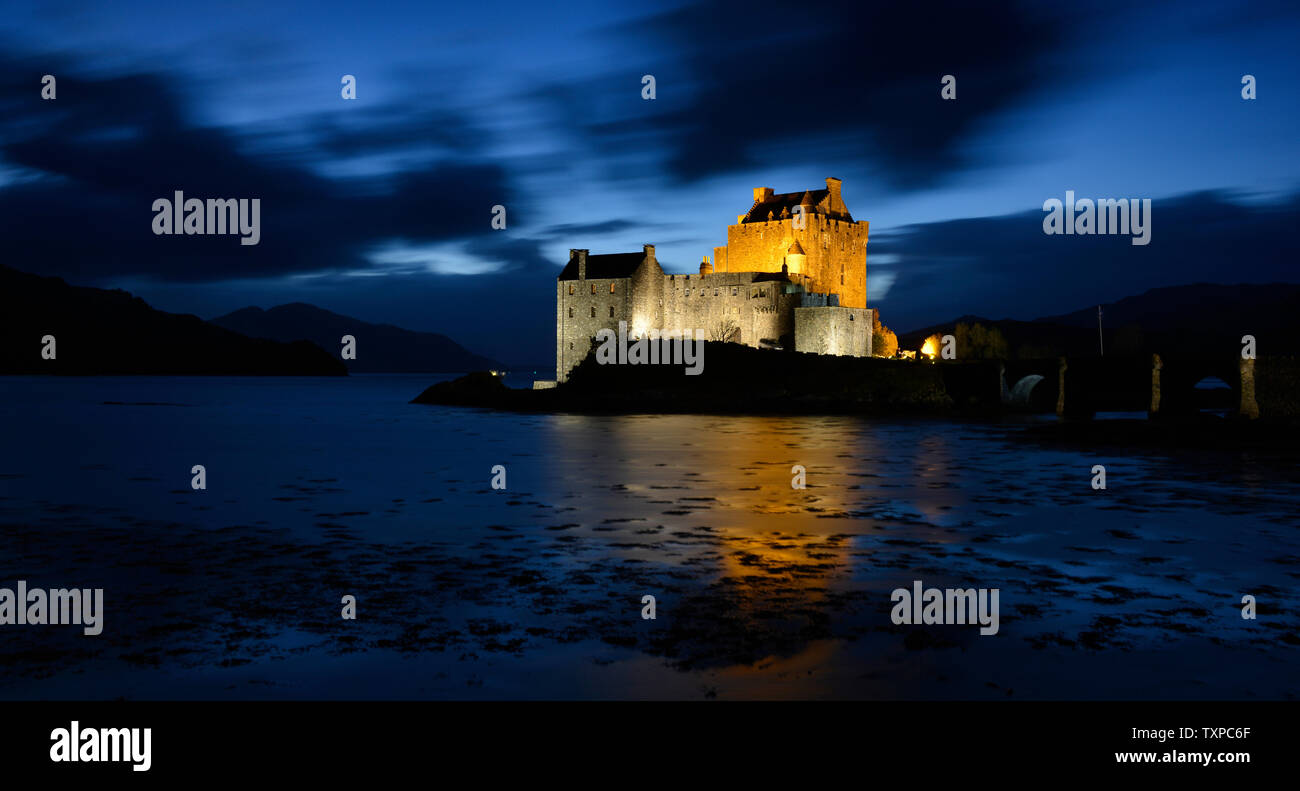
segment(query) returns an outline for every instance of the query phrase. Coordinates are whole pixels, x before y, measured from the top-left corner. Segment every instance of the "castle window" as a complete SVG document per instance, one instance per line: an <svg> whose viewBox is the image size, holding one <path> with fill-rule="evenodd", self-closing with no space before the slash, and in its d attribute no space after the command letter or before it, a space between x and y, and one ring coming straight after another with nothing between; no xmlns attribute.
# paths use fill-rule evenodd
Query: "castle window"
<svg viewBox="0 0 1300 791"><path fill-rule="evenodd" d="M849 316L849 320L854 322L855 318L854 314L850 313Z"/></svg>
<svg viewBox="0 0 1300 791"><path fill-rule="evenodd" d="M738 294L738 287L733 287L732 290L732 296L737 296Z"/></svg>
<svg viewBox="0 0 1300 791"><path fill-rule="evenodd" d="M573 319L574 315L574 311L573 307L569 307L568 312L568 317Z"/></svg>
<svg viewBox="0 0 1300 791"><path fill-rule="evenodd" d="M570 350L573 350L574 348L574 343L572 342L571 341L569 346Z"/></svg>
<svg viewBox="0 0 1300 791"><path fill-rule="evenodd" d="M719 290L716 288L715 287L714 294L715 297L719 295Z"/></svg>
<svg viewBox="0 0 1300 791"><path fill-rule="evenodd" d="M685 290L685 296L689 297L690 295L690 289L688 288L686 289Z"/></svg>
<svg viewBox="0 0 1300 791"><path fill-rule="evenodd" d="M845 277L843 273L841 275L841 285L843 286L845 283Z"/></svg>
<svg viewBox="0 0 1300 791"><path fill-rule="evenodd" d="M575 291L575 287L572 283L569 286L569 292L568 290L569 295L574 295Z"/></svg>
<svg viewBox="0 0 1300 791"><path fill-rule="evenodd" d="M613 305L609 306L609 318L613 318L615 314L615 308Z"/></svg>
<svg viewBox="0 0 1300 791"><path fill-rule="evenodd" d="M615 291L615 283L611 283L610 286L609 290L611 294L616 292Z"/></svg>
<svg viewBox="0 0 1300 791"><path fill-rule="evenodd" d="M594 294L596 293L596 284L592 283L590 287L591 287L591 293Z"/></svg>
<svg viewBox="0 0 1300 791"><path fill-rule="evenodd" d="M591 306L590 311L590 317L594 318L596 315L596 310L595 306Z"/></svg>

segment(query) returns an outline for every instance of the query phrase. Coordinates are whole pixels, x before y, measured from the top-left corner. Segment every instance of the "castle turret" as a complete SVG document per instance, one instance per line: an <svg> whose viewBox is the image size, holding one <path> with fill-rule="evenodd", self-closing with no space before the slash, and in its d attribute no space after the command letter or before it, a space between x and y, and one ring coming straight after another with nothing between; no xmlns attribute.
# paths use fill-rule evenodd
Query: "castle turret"
<svg viewBox="0 0 1300 791"><path fill-rule="evenodd" d="M701 264L700 265L700 275L708 275L714 273L714 268L708 256L704 256Z"/></svg>
<svg viewBox="0 0 1300 791"><path fill-rule="evenodd" d="M783 261L783 270L788 273L801 274L805 274L807 257L804 250L797 239L788 249Z"/></svg>

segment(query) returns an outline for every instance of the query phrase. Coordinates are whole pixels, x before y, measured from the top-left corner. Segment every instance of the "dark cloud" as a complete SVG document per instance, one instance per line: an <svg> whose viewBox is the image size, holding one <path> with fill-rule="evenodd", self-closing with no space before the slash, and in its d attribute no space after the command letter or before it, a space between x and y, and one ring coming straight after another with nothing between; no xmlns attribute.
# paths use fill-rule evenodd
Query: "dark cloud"
<svg viewBox="0 0 1300 791"><path fill-rule="evenodd" d="M127 276L194 282L365 267L362 254L387 239L400 238L414 245L490 236L492 206L508 205L512 226L526 219L529 204L513 187L503 166L467 154L468 144L459 143L458 155L391 175L328 180L308 168L331 154L358 156L389 153L400 140L456 141L471 135L472 125L443 113L380 114L371 140L354 122L319 127L324 148L289 157L281 146L266 152L230 130L196 124L168 74L148 73L88 77L75 63L57 63L58 99L44 102L39 97L40 76L52 62L0 58L0 164L23 175L0 189L0 206L8 262L21 269L85 280ZM261 200L261 244L242 247L235 236L155 236L152 231L154 199L171 197L177 189L188 198L256 198Z"/></svg>
<svg viewBox="0 0 1300 791"><path fill-rule="evenodd" d="M616 219L599 222L589 223L574 223L555 225L546 228L541 234L547 238L556 239L572 239L598 235L609 234L633 230L644 231L656 226L656 224L647 222L637 222L624 219Z"/></svg>
<svg viewBox="0 0 1300 791"><path fill-rule="evenodd" d="M896 278L879 306L886 324L905 332L965 315L1026 320L1063 313L1141 293L1151 288L1200 282L1235 283L1295 282L1300 258L1300 240L1294 229L1300 217L1300 192L1270 204L1237 202L1228 192L1208 191L1152 201L1151 242L1135 247L1126 236L1047 236L1041 228L1045 212L949 221L908 227L898 232L876 236L868 243L868 270L874 275L890 271ZM1206 322L1214 320L1214 305L1204 305ZM890 264L873 266L872 259L886 256Z"/></svg>
<svg viewBox="0 0 1300 791"><path fill-rule="evenodd" d="M305 126L314 146L321 154L338 157L370 156L410 152L430 148L458 156L479 156L488 133L466 116L445 108L426 108L407 105L389 105L380 107L367 107L364 112L353 114L318 114L310 118L296 120L297 125Z"/></svg>
<svg viewBox="0 0 1300 791"><path fill-rule="evenodd" d="M664 148L669 173L684 181L773 165L817 164L838 172L833 162L870 162L889 185L903 190L932 186L974 164L965 144L983 122L1025 102L1049 86L1061 88L1060 71L1049 67L1063 57L1072 32L1082 29L1081 15L1062 7L1005 2L873 3L807 2L793 4L772 0L703 0L620 30L627 40L625 69L584 86L551 85L546 93L562 115L575 121L602 155L611 157ZM957 77L958 100L940 99L940 78L947 73ZM652 102L640 98L641 74L655 75L658 98Z"/></svg>

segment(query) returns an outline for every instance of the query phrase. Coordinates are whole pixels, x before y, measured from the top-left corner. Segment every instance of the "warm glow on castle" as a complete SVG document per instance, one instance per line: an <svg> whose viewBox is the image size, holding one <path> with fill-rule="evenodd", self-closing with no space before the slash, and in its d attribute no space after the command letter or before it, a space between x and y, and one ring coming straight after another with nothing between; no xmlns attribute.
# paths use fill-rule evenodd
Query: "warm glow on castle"
<svg viewBox="0 0 1300 791"><path fill-rule="evenodd" d="M841 180L827 177L825 189L777 194L770 188L756 188L753 192L753 204L748 212L737 217L737 223L727 228L727 245L714 248L713 272L781 272L786 268L791 275L805 276L807 291L837 295L841 307L866 308L865 259L869 222L854 221L841 196Z"/></svg>
<svg viewBox="0 0 1300 791"><path fill-rule="evenodd" d="M714 248L713 262L705 255L697 274L665 274L649 244L641 252L592 255L585 249L571 249L570 259L556 280L557 381L561 381L590 351L597 332L626 322L634 338L653 331L683 332L703 329L706 340L739 343L754 347L778 347L819 354L870 356L873 317L866 305L866 252L868 222L853 220L841 196L841 180L827 177L825 189L776 194L771 188L755 188L750 209L727 228L727 244Z"/></svg>

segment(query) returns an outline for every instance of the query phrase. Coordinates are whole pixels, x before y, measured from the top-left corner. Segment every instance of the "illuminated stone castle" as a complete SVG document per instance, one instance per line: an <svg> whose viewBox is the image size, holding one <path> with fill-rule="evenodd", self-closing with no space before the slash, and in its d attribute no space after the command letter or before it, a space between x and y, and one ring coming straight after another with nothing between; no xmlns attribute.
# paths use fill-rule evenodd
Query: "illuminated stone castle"
<svg viewBox="0 0 1300 791"><path fill-rule="evenodd" d="M755 189L752 207L727 229L727 245L714 248L714 265L705 255L697 275L665 274L655 256L655 247L646 244L641 252L591 255L587 249L571 249L568 263L557 278L556 352L558 382L591 351L597 331L607 328L617 331L620 320L627 323L632 340L655 330L677 332L704 331L705 340L734 342L754 347L779 347L820 354L870 356L872 316L866 305L866 250L868 222L853 220L840 195L841 180L828 177L825 189L779 194L768 188Z"/></svg>

